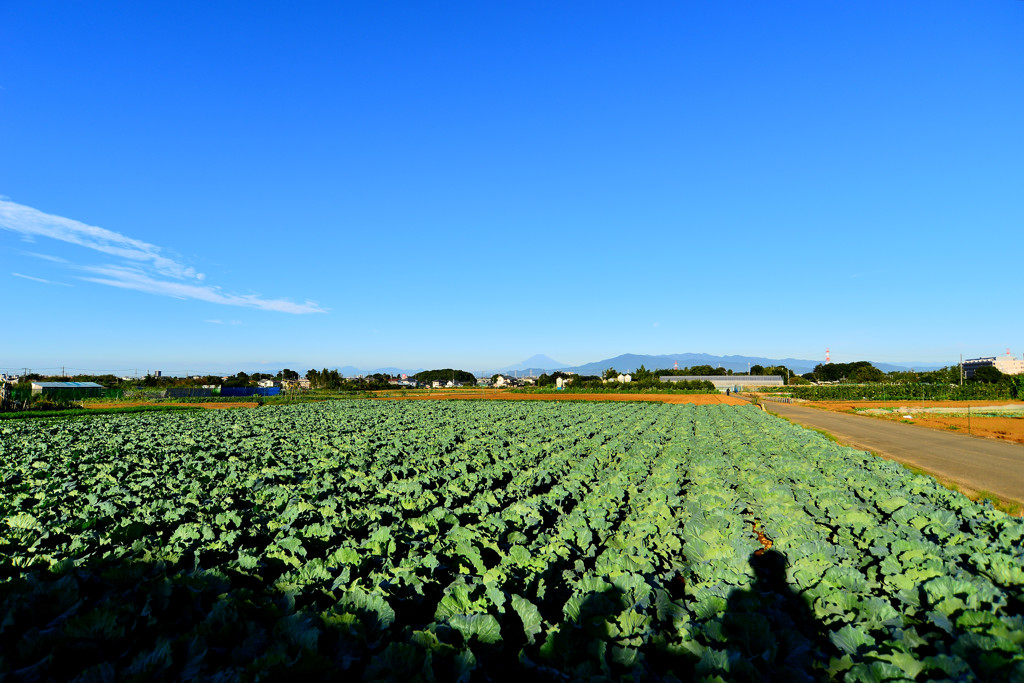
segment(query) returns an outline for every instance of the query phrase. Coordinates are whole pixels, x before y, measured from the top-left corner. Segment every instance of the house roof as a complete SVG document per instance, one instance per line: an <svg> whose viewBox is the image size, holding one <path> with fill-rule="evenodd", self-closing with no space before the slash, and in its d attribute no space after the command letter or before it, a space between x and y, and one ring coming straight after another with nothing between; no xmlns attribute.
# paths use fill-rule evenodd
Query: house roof
<svg viewBox="0 0 1024 683"><path fill-rule="evenodd" d="M105 388L101 385L94 382L75 382L32 382L32 386L36 386L44 388Z"/></svg>

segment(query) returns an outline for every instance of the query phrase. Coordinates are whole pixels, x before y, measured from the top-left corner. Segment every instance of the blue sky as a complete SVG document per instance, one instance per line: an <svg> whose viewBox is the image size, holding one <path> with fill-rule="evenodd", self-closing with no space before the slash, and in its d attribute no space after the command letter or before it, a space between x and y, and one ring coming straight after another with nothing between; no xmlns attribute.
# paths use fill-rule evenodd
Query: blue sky
<svg viewBox="0 0 1024 683"><path fill-rule="evenodd" d="M630 353L698 352L820 359L830 346L833 360L955 362L958 357L1024 351L1024 323L1017 300L1024 211L1024 1L918 2L551 3L190 3L8 3L0 25L0 311L5 323L0 368L252 370L335 365L494 368L541 352L569 365Z"/></svg>

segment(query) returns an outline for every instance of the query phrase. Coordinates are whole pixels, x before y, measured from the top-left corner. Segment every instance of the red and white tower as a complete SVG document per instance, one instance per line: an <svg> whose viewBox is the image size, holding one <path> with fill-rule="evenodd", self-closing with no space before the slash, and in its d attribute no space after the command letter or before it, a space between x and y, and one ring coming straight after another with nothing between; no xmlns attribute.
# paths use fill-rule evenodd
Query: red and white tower
<svg viewBox="0 0 1024 683"><path fill-rule="evenodd" d="M828 364L830 363L830 350L828 347L826 350L825 359L825 363Z"/></svg>
<svg viewBox="0 0 1024 683"><path fill-rule="evenodd" d="M674 361L674 369L676 370L680 369L678 367L678 361Z"/></svg>

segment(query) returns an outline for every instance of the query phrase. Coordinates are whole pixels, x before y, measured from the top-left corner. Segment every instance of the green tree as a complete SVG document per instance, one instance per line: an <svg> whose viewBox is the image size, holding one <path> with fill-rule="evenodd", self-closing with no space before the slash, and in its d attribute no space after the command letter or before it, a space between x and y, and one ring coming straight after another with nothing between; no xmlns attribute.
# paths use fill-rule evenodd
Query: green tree
<svg viewBox="0 0 1024 683"><path fill-rule="evenodd" d="M776 366L769 366L764 368L763 375L774 376L780 376L783 380L784 383L788 383L793 374L788 367L781 365Z"/></svg>
<svg viewBox="0 0 1024 683"><path fill-rule="evenodd" d="M420 382L427 383L438 381L447 382L453 380L460 383L475 383L476 377L472 373L465 371L448 368L422 371L413 375L413 378Z"/></svg>
<svg viewBox="0 0 1024 683"><path fill-rule="evenodd" d="M603 379L612 380L616 378L619 374L617 370L612 367L605 370L602 377Z"/></svg>
<svg viewBox="0 0 1024 683"><path fill-rule="evenodd" d="M885 380L885 374L879 369L871 365L856 368L851 374L849 379L856 383L862 383L881 382Z"/></svg>
<svg viewBox="0 0 1024 683"><path fill-rule="evenodd" d="M239 372L223 381L222 386L229 387L245 387L250 385L250 376L244 372Z"/></svg>
<svg viewBox="0 0 1024 683"><path fill-rule="evenodd" d="M995 384L1001 382L1005 376L1002 372L993 366L983 366L975 370L972 379L975 382L991 384Z"/></svg>
<svg viewBox="0 0 1024 683"><path fill-rule="evenodd" d="M874 368L869 361L858 361L851 363L837 363L821 364L817 365L811 374L815 381L835 382L843 380L850 380L856 371L864 367Z"/></svg>

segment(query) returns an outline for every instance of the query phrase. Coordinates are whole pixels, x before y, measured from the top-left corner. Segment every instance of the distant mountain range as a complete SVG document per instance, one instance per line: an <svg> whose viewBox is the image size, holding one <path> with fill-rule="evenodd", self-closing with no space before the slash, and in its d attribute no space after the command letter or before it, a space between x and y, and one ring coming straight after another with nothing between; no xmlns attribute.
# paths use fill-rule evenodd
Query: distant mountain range
<svg viewBox="0 0 1024 683"><path fill-rule="evenodd" d="M650 370L672 368L677 361L680 368L702 365L725 368L734 372L746 372L749 366L760 365L765 367L779 365L785 366L797 374L810 373L822 360L787 358L772 358L740 355L720 356L703 353L680 353L663 355L623 354L615 357L574 366L563 363L543 354L536 354L518 363L492 369L475 369L469 370L478 376L490 376L497 373L522 376L537 376L559 370L569 371L585 375L601 375L609 366L621 372L633 372L642 365ZM397 376L402 374L413 375L425 368L414 369L395 367L361 368L350 366L331 367L346 377L363 376L377 373ZM920 363L916 362L894 363L872 362L875 366L885 372L914 369L923 371L937 369L950 364ZM291 367L304 375L304 366L283 364L281 367ZM267 364L267 369L278 367L273 364ZM455 369L469 369L464 366Z"/></svg>
<svg viewBox="0 0 1024 683"><path fill-rule="evenodd" d="M390 376L399 376L403 374L412 375L421 371L425 368L421 368L413 370L394 367L386 367L370 369L362 369L352 366L344 366L331 369L337 369L339 373L345 377L364 376L375 374L382 374Z"/></svg>
<svg viewBox="0 0 1024 683"><path fill-rule="evenodd" d="M501 368L499 372L505 372L526 371L535 368L541 369L548 368L558 368L565 367L566 364L562 363L542 354L537 354L519 363Z"/></svg>
<svg viewBox="0 0 1024 683"><path fill-rule="evenodd" d="M785 366L798 375L811 372L822 360L787 358L774 358L734 355L730 356L719 356L703 353L681 353L672 355L655 355L625 354L611 358L575 366L563 364L543 355L536 355L519 363L489 372L482 372L477 374L512 373L537 375L558 370L563 370L585 375L600 375L610 367L622 372L633 372L642 365L650 370L673 368L677 361L680 368L702 365L725 368L734 372L746 372L750 366ZM904 364L872 363L884 372L913 369L920 370L929 370L941 368L943 364L909 362Z"/></svg>

